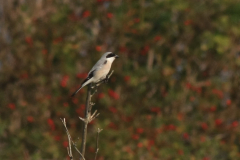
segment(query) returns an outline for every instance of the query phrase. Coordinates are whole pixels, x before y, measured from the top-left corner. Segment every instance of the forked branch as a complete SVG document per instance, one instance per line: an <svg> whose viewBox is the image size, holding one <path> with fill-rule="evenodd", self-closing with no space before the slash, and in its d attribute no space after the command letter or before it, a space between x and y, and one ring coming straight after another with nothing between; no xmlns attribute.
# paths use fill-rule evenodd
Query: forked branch
<svg viewBox="0 0 240 160"><path fill-rule="evenodd" d="M85 160L85 158L84 157L78 149L75 143L75 141L74 143L69 132L67 128L65 118L61 119L61 120L65 128L68 138L69 146L67 148L68 154L70 158L70 160L73 160L72 150L71 146L73 145L76 150L80 155L83 160Z"/></svg>
<svg viewBox="0 0 240 160"><path fill-rule="evenodd" d="M112 70L110 74L105 77L107 78L103 80L94 85L90 84L88 86L86 102L85 109L85 116L84 118L80 117L79 118L83 123L84 126L82 130L82 138L81 151L78 150L76 145L73 141L69 132L67 128L65 118L61 120L66 130L67 135L68 137L69 147L67 147L68 154L71 160L73 160L72 150L71 146L73 145L76 150L80 155L80 160L85 160L84 156L85 154L86 143L87 135L87 130L88 124L92 121L98 116L99 116L99 113L97 113L97 109L92 115L91 111L92 107L94 104L91 100L92 96L97 92L97 87L104 82L107 82L113 73L114 71ZM95 160L96 160L98 151L99 149L98 147L99 133L103 130L98 128L97 134L96 145Z"/></svg>
<svg viewBox="0 0 240 160"><path fill-rule="evenodd" d="M99 133L103 130L98 128L97 132L96 145L95 158L94 160L98 159L97 158L97 154L99 150L98 144L99 138Z"/></svg>
<svg viewBox="0 0 240 160"><path fill-rule="evenodd" d="M114 72L113 69L109 75L107 75L106 79L101 81L94 85L90 84L91 85L88 85L87 95L85 109L85 118L79 117L83 122L84 128L83 126L82 133L82 141L81 152L83 155L83 156L85 155L86 141L87 135L87 131L88 123L89 123L99 115L96 110L92 115L91 112L92 106L95 104L92 102L91 101L92 96L97 92L97 87L104 82L107 82L113 73ZM94 89L93 91L92 93L92 89Z"/></svg>

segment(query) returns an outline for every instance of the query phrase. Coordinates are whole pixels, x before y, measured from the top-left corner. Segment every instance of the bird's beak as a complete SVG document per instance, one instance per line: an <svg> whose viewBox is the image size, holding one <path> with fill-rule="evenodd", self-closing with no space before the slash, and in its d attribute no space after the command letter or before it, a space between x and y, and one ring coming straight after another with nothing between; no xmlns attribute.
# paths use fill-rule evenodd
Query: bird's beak
<svg viewBox="0 0 240 160"><path fill-rule="evenodd" d="M119 58L118 54L117 56L116 54L115 58Z"/></svg>

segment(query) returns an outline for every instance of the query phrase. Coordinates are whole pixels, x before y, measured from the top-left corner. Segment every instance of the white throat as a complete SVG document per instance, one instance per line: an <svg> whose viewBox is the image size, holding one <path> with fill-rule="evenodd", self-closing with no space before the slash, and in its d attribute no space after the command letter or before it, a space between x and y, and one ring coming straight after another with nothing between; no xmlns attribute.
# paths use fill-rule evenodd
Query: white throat
<svg viewBox="0 0 240 160"><path fill-rule="evenodd" d="M111 63L115 60L115 57L110 57L112 58L107 58L107 61Z"/></svg>

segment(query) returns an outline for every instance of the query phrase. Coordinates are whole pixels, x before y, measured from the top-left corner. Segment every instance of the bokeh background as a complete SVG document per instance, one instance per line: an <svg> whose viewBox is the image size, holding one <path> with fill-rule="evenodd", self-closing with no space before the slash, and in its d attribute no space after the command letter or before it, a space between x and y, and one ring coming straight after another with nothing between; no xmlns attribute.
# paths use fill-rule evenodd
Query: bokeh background
<svg viewBox="0 0 240 160"><path fill-rule="evenodd" d="M93 98L96 104L92 109L100 111L100 116L89 125L86 155L87 160L94 160L96 134L97 128L102 128L99 141L99 153L98 160L228 160L240 160L240 110L240 4L239 0L124 0L6 0L0 0L0 160L52 160L67 159L67 137L60 119L66 117L68 128L80 149L82 124L78 117L84 115L84 107L86 96L86 86L74 99L69 96L78 88L91 68L104 52L111 51L122 57L115 61L112 67L115 71L108 84L102 84ZM79 156L74 152L75 159Z"/></svg>

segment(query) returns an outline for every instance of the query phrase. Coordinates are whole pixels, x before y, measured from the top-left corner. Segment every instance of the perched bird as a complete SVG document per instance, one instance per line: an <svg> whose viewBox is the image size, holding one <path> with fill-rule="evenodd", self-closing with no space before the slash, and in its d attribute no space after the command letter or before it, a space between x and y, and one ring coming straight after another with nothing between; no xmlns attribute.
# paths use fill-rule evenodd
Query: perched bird
<svg viewBox="0 0 240 160"><path fill-rule="evenodd" d="M81 86L76 92L72 94L72 97L82 88L87 85L91 83L97 83L107 78L107 74L109 73L111 66L113 62L116 58L119 58L119 56L111 52L106 52L106 53L102 55L102 56L98 61L92 68L88 74L87 78L82 82Z"/></svg>

